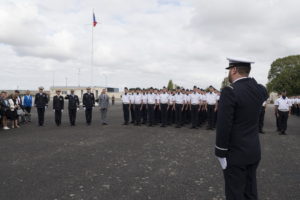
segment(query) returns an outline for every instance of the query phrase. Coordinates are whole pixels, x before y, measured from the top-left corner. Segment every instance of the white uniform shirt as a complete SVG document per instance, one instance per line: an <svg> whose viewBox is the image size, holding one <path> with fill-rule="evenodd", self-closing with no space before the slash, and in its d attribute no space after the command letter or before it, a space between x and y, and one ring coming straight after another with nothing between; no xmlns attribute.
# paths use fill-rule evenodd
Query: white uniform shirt
<svg viewBox="0 0 300 200"><path fill-rule="evenodd" d="M134 99L135 93L131 94L130 95L130 103L133 104L134 104Z"/></svg>
<svg viewBox="0 0 300 200"><path fill-rule="evenodd" d="M178 104L184 104L185 98L183 94L181 93L178 94L177 92L175 95L175 103Z"/></svg>
<svg viewBox="0 0 300 200"><path fill-rule="evenodd" d="M130 102L130 96L127 92L125 95L125 92L122 96L122 103L125 104L129 104Z"/></svg>
<svg viewBox="0 0 300 200"><path fill-rule="evenodd" d="M159 103L163 104L167 104L169 100L169 94L167 93L161 93L159 96Z"/></svg>
<svg viewBox="0 0 300 200"><path fill-rule="evenodd" d="M217 96L213 91L212 93L208 92L206 95L206 101L208 105L215 105L217 102Z"/></svg>
<svg viewBox="0 0 300 200"><path fill-rule="evenodd" d="M186 94L184 95L185 99L185 103L188 104L190 103L191 99L191 94Z"/></svg>
<svg viewBox="0 0 300 200"><path fill-rule="evenodd" d="M191 104L194 105L199 105L199 104L201 100L201 96L200 95L202 94L196 93L192 92L194 93L190 94Z"/></svg>
<svg viewBox="0 0 300 200"><path fill-rule="evenodd" d="M137 92L134 96L134 104L141 104L142 102L142 94L141 93L137 94Z"/></svg>
<svg viewBox="0 0 300 200"><path fill-rule="evenodd" d="M297 99L297 104L300 104L300 98Z"/></svg>
<svg viewBox="0 0 300 200"><path fill-rule="evenodd" d="M278 110L281 111L289 111L289 109L291 105L291 104L288 98L287 97L284 99L281 97L277 99L274 104L276 106L278 106Z"/></svg>
<svg viewBox="0 0 300 200"><path fill-rule="evenodd" d="M147 104L148 102L148 95L146 93L142 95L143 104Z"/></svg>
<svg viewBox="0 0 300 200"><path fill-rule="evenodd" d="M147 98L148 104L155 104L156 96L156 94L152 93L153 94L150 93L146 96L148 96L148 100Z"/></svg>
<svg viewBox="0 0 300 200"><path fill-rule="evenodd" d="M168 97L169 101L169 104L172 105L173 105L173 104L175 100L175 96L173 94L169 95L169 99Z"/></svg>

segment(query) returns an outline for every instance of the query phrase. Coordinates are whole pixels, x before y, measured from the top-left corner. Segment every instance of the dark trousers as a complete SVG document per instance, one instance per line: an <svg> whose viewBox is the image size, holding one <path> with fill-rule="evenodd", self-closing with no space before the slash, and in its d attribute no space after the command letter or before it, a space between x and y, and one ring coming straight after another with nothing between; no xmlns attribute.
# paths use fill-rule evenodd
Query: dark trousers
<svg viewBox="0 0 300 200"><path fill-rule="evenodd" d="M123 111L124 123L127 124L128 124L129 120L129 104L123 104Z"/></svg>
<svg viewBox="0 0 300 200"><path fill-rule="evenodd" d="M259 117L259 130L262 131L263 130L264 122L265 111L265 107L262 107L261 110Z"/></svg>
<svg viewBox="0 0 300 200"><path fill-rule="evenodd" d="M278 114L277 116L275 112L276 122L277 131L280 131L279 120Z"/></svg>
<svg viewBox="0 0 300 200"><path fill-rule="evenodd" d="M208 128L212 129L213 128L215 127L215 113L214 108L215 110L215 105L207 105L207 112L208 124Z"/></svg>
<svg viewBox="0 0 300 200"><path fill-rule="evenodd" d="M154 123L154 104L148 104L148 111L149 121L149 125L153 125Z"/></svg>
<svg viewBox="0 0 300 200"><path fill-rule="evenodd" d="M134 109L134 105L131 105L130 109L131 119L131 123L134 123L135 121L135 116Z"/></svg>
<svg viewBox="0 0 300 200"><path fill-rule="evenodd" d="M55 122L57 126L60 126L61 125L62 111L60 110L55 110Z"/></svg>
<svg viewBox="0 0 300 200"><path fill-rule="evenodd" d="M86 108L85 112L86 122L89 126L90 125L92 121L92 114L93 108Z"/></svg>
<svg viewBox="0 0 300 200"><path fill-rule="evenodd" d="M160 104L161 110L161 122L164 127L167 123L167 119L168 115L167 110L168 104Z"/></svg>
<svg viewBox="0 0 300 200"><path fill-rule="evenodd" d="M161 111L159 110L159 106L156 106L154 110L154 118L155 124L162 122L161 121Z"/></svg>
<svg viewBox="0 0 300 200"><path fill-rule="evenodd" d="M175 104L175 118L177 126L180 127L182 124L182 106L184 105L180 104Z"/></svg>
<svg viewBox="0 0 300 200"><path fill-rule="evenodd" d="M223 171L225 182L225 190L226 200L257 200L258 198L257 191L256 170L258 166L259 162L256 163L248 165L236 166L232 166L228 165L226 169L224 170Z"/></svg>
<svg viewBox="0 0 300 200"><path fill-rule="evenodd" d="M185 109L184 119L184 123L188 124L191 123L191 111L189 107Z"/></svg>
<svg viewBox="0 0 300 200"><path fill-rule="evenodd" d="M135 122L136 124L140 124L141 120L141 104L135 104L135 111L134 109L135 117Z"/></svg>
<svg viewBox="0 0 300 200"><path fill-rule="evenodd" d="M287 123L288 117L289 112L288 111L284 112L282 111L278 111L279 116L278 118L279 126L279 130L282 131L286 131L287 127Z"/></svg>
<svg viewBox="0 0 300 200"><path fill-rule="evenodd" d="M70 124L74 126L75 124L76 119L77 109L76 108L74 109L68 109L69 115Z"/></svg>
<svg viewBox="0 0 300 200"><path fill-rule="evenodd" d="M147 105L145 104L142 105L141 115L142 119L142 123L145 124L147 123Z"/></svg>
<svg viewBox="0 0 300 200"><path fill-rule="evenodd" d="M174 123L175 121L175 111L173 110L173 106L171 106L173 105L169 106L169 108L167 112L168 118L168 124L170 125Z"/></svg>
<svg viewBox="0 0 300 200"><path fill-rule="evenodd" d="M199 124L198 125L200 126L206 121L207 117L207 112L201 105L200 110L198 114L198 120Z"/></svg>
<svg viewBox="0 0 300 200"><path fill-rule="evenodd" d="M44 107L42 108L37 108L38 118L38 120L39 126L43 126L44 122L44 118L45 108Z"/></svg>
<svg viewBox="0 0 300 200"><path fill-rule="evenodd" d="M198 113L199 105L191 105L191 117L192 127L196 127L198 124Z"/></svg>

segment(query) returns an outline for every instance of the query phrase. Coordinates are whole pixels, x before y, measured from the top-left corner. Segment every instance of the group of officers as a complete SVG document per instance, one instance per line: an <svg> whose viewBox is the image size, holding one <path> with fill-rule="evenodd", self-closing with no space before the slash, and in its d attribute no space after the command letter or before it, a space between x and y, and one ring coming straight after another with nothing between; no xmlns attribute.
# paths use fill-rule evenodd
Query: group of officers
<svg viewBox="0 0 300 200"><path fill-rule="evenodd" d="M201 89L196 86L191 90L178 87L174 90L169 90L165 87L162 89L158 89L150 87L149 89L144 89L136 88L132 89L124 88L124 93L121 97L123 107L124 121L124 125L131 123L137 126L144 124L151 126L159 124L161 127L165 127L169 125L176 124L176 128L180 128L185 125L191 124L191 129L196 129L202 126L207 120L207 129L214 130L217 118L217 111L220 94L213 86L209 86L208 91Z"/></svg>
<svg viewBox="0 0 300 200"><path fill-rule="evenodd" d="M71 93L72 94L69 94L64 97L61 95L61 91L59 88L57 91L56 89L56 94L53 98L53 110L55 114L55 122L57 126L61 125L62 114L64 110L64 99L68 100L68 111L70 123L71 126L75 126L77 111L78 111L80 107L80 103L79 98L78 96L74 94L74 90L72 88ZM39 87L39 92L35 95L34 104L37 109L38 117L38 122L39 126L43 126L44 125L44 121L45 109L47 109L48 105L49 99L47 94L43 92L44 88L43 87ZM92 115L93 107L95 107L95 97L93 93L92 94L91 89L89 86L86 93L83 96L82 102L85 113L86 121L87 125L90 125L92 121Z"/></svg>

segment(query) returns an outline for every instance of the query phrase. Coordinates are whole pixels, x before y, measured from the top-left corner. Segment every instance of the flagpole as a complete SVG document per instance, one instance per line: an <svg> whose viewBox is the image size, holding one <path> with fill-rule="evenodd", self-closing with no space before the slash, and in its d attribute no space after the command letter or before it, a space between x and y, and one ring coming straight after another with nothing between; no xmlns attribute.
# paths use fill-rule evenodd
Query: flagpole
<svg viewBox="0 0 300 200"><path fill-rule="evenodd" d="M91 86L92 88L91 89L93 90L93 84L94 86L93 79L93 59L94 55L93 40L93 36L94 28L94 24L92 24L92 42L91 57ZM93 15L94 13L94 8L93 10Z"/></svg>

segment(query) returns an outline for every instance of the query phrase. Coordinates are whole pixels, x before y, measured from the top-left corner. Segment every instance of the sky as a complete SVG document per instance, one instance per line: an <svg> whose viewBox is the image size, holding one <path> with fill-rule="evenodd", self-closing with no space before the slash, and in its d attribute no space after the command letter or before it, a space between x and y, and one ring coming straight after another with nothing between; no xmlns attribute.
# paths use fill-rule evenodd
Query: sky
<svg viewBox="0 0 300 200"><path fill-rule="evenodd" d="M227 57L247 58L255 62L250 75L263 84L267 84L267 76L271 64L275 59L291 55L299 54L300 42L300 1L293 0L146 0L13 0L0 0L0 89L35 89L39 86L43 86L47 89L54 84L56 86L86 86L95 85L121 88L126 87L165 87L170 79L178 85L189 88L195 85L202 88L212 85L219 89L222 81L227 74L225 68L228 64ZM92 17L93 9L98 23L96 27L92 28ZM92 62L92 33L93 35L93 66Z"/></svg>

